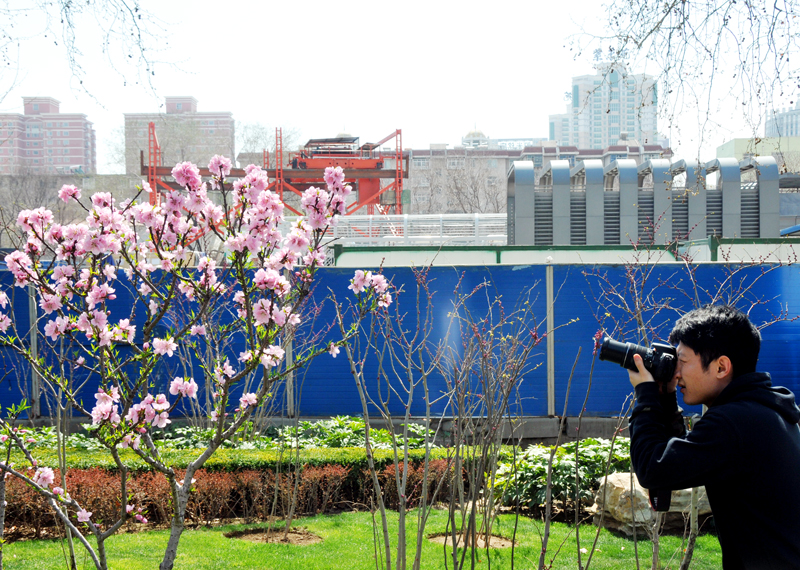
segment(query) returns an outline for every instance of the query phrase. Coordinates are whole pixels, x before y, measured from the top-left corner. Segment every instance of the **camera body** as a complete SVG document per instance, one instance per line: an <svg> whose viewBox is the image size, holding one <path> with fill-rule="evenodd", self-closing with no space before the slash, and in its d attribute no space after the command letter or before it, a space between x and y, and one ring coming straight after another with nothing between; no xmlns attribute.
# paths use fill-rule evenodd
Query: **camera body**
<svg viewBox="0 0 800 570"><path fill-rule="evenodd" d="M655 381L661 383L667 383L672 379L676 366L676 349L672 345L656 342L649 348L631 343L622 343L607 337L603 340L598 356L600 360L615 362L624 368L634 372L638 370L633 359L634 354L639 354L642 358L645 367L652 375Z"/></svg>

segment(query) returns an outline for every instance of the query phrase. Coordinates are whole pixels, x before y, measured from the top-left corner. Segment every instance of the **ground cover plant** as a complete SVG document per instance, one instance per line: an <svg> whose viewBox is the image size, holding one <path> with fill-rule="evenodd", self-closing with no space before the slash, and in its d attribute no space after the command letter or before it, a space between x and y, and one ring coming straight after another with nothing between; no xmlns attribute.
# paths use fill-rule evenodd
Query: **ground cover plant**
<svg viewBox="0 0 800 570"><path fill-rule="evenodd" d="M222 447L244 449L318 448L364 447L366 423L362 417L337 416L329 419L313 421L300 421L295 425L280 427L271 426L263 429L256 428L253 422L245 422L230 439L223 442ZM215 435L215 429L188 425L181 427L170 426L152 436L153 443L157 448L188 449L205 448ZM56 449L59 435L55 427L47 426L27 429L28 449ZM104 446L82 429L65 437L64 443L66 447L78 450L102 450ZM424 448L425 426L409 422L408 429L408 449ZM392 438L389 430L373 427L370 432L375 449L390 449ZM431 443L434 448L438 445Z"/></svg>

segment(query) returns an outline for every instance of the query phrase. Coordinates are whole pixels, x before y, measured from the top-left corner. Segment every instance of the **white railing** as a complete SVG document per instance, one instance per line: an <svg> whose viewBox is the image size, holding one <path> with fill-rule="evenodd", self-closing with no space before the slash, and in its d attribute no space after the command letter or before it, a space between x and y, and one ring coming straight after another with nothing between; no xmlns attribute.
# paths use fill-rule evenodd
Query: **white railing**
<svg viewBox="0 0 800 570"><path fill-rule="evenodd" d="M441 215L355 215L339 217L337 224L329 233L335 244L366 246L453 245L507 245L507 214L443 214ZM284 223L288 226L294 219L288 217Z"/></svg>

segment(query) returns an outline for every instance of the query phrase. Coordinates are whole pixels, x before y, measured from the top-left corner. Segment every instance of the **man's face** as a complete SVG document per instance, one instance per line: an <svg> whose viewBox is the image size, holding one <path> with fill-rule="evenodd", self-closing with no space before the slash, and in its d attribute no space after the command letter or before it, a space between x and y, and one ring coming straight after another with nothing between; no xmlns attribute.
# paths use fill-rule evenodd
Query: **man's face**
<svg viewBox="0 0 800 570"><path fill-rule="evenodd" d="M724 388L727 384L719 375L719 359L714 359L704 371L700 355L683 343L679 343L677 347L677 362L675 376L679 388L687 405L694 405L701 404L710 405Z"/></svg>

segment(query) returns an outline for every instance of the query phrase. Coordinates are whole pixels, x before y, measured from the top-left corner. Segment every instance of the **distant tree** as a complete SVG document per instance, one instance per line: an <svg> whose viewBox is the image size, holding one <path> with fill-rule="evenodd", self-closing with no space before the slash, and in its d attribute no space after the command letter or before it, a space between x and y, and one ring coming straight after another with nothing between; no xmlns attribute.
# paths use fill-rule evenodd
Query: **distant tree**
<svg viewBox="0 0 800 570"><path fill-rule="evenodd" d="M767 111L788 102L793 103L798 95L798 68L790 66L789 53L797 54L800 40L797 30L800 8L795 0L639 0L611 0L604 10L608 20L602 22L602 34L583 33L574 43L579 56L586 50L613 64L642 68L658 80L660 112L670 126L678 128L687 108L696 108L700 122L700 143L716 126L711 119L721 100L735 100L755 134Z"/></svg>
<svg viewBox="0 0 800 570"><path fill-rule="evenodd" d="M166 28L153 13L142 8L138 0L73 1L69 0L31 0L23 3L6 1L0 5L0 59L4 73L0 83L0 102L19 82L19 55L25 48L37 49L43 40L50 41L61 48L68 67L78 86L91 96L84 81L87 75L83 62L85 53L102 53L111 69L118 73L125 83L138 83L152 88L152 78L155 74L157 51ZM98 34L81 34L81 29L89 26L101 35L99 45L95 43Z"/></svg>
<svg viewBox="0 0 800 570"><path fill-rule="evenodd" d="M456 213L500 213L505 211L506 201L506 184L485 159L466 156L460 162L457 157L451 157L451 162L447 164L447 159L432 159L429 169L416 171L410 185L412 194L413 212L423 214Z"/></svg>
<svg viewBox="0 0 800 570"><path fill-rule="evenodd" d="M244 160L244 165L240 159L240 167L250 163L263 164L260 158L265 149L269 152L270 167L275 167L275 159L276 137L275 128L259 122L242 122L236 121L236 147L240 157ZM282 127L282 139L284 153L295 152L300 142L300 134L298 130L290 127ZM259 156L259 160L254 160L255 155ZM284 163L289 158L285 154Z"/></svg>

